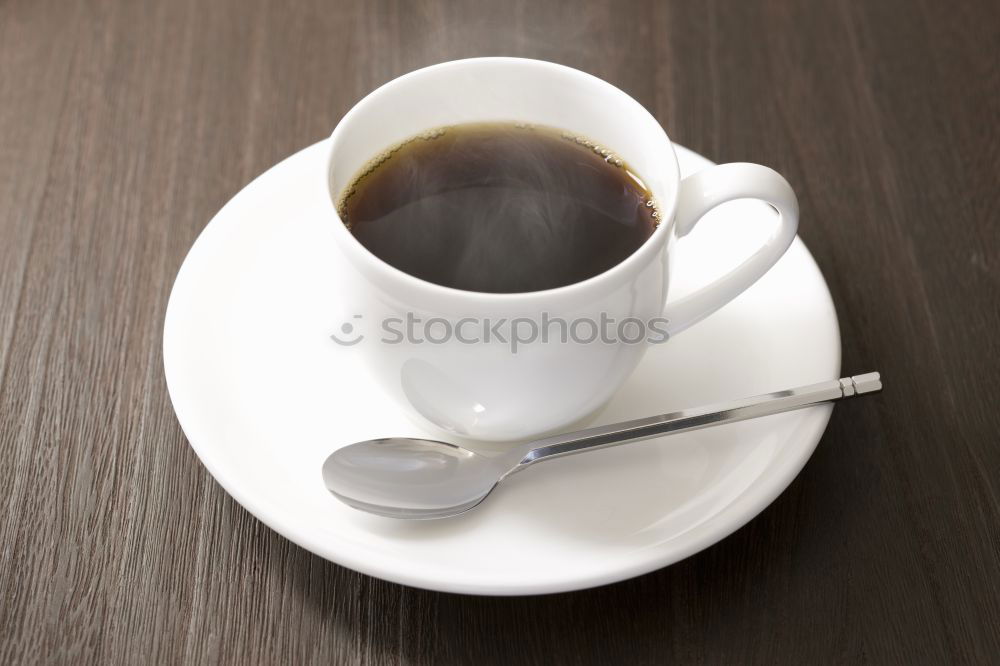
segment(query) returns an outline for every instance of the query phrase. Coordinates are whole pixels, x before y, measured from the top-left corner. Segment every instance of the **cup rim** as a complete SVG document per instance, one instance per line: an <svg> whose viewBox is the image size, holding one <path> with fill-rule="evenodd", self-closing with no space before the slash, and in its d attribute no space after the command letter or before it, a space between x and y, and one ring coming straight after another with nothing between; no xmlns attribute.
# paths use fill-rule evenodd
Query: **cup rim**
<svg viewBox="0 0 1000 666"><path fill-rule="evenodd" d="M572 76L585 78L626 98L642 113L646 114L654 121L665 146L669 150L674 171L674 183L679 182L679 168L673 144L660 124L639 102L609 82L575 68L543 60L502 56L487 56L446 61L408 72L383 84L358 101L338 122L329 139L330 143L324 164L323 183L336 223L334 232L341 247L353 261L361 263L361 267L402 283L404 287L422 290L433 296L464 299L497 304L536 302L576 297L585 292L621 283L660 250L674 229L677 200L677 190L665 206L658 201L661 221L651 235L625 259L602 272L580 281L558 287L532 291L499 293L468 290L437 284L412 275L379 258L361 243L347 228L336 209L336 194L331 190L330 177L338 137L345 132L353 118L363 113L366 107L379 101L389 90L401 81L471 64L504 63L513 65L546 68Z"/></svg>

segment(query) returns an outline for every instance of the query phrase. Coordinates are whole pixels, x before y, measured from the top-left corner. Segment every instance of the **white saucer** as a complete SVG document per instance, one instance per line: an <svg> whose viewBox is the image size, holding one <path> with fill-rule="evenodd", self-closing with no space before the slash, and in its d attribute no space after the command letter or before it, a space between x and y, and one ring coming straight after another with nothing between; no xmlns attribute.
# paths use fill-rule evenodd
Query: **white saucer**
<svg viewBox="0 0 1000 666"><path fill-rule="evenodd" d="M179 273L170 298L164 330L164 361L169 392L183 430L207 469L234 498L266 524L294 542L334 562L377 577L417 587L456 592L504 595L546 593L590 587L628 578L671 564L720 540L750 520L784 490L810 457L833 409L825 406L554 461L512 477L477 510L449 520L405 523L366 515L342 505L325 490L320 474L321 462L337 446L381 435L425 435L397 411L359 366L351 348L336 346L328 338L349 316L330 298L341 270L314 172L323 168L324 141L293 155L252 182L216 215L192 248ZM652 348L632 378L594 422L607 423L839 377L840 345L836 314L823 276L799 239L764 278L725 308L665 345ZM722 207L677 246L673 298L726 271L756 246L767 225L745 224L747 216L774 215L764 204L747 200ZM678 146L679 164L684 175L712 164L705 159Z"/></svg>

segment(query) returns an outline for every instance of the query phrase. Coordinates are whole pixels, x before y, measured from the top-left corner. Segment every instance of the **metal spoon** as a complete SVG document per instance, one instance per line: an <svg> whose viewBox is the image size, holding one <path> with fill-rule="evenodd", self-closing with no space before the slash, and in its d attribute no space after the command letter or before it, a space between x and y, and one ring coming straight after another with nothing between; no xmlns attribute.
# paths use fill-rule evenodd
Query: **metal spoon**
<svg viewBox="0 0 1000 666"><path fill-rule="evenodd" d="M327 457L322 469L325 484L333 495L352 507L378 515L404 519L441 518L460 514L480 504L503 479L538 462L612 446L774 414L882 390L879 372L873 372L718 404L557 435L519 445L500 456L488 457L455 445L433 440L406 438L388 438L364 441L341 448Z"/></svg>

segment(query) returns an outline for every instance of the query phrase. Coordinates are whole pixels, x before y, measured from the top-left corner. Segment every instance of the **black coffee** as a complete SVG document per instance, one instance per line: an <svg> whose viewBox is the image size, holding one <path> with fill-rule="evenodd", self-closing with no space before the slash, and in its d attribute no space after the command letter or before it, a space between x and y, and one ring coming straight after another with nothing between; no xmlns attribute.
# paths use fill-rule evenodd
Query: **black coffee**
<svg viewBox="0 0 1000 666"><path fill-rule="evenodd" d="M549 289L585 280L618 264L644 243L657 226L658 214L649 193L618 156L586 139L550 128L509 123L485 123L454 126L426 132L378 155L344 192L338 204L340 215L356 238L377 257L409 274L437 284L472 291L508 293Z"/></svg>

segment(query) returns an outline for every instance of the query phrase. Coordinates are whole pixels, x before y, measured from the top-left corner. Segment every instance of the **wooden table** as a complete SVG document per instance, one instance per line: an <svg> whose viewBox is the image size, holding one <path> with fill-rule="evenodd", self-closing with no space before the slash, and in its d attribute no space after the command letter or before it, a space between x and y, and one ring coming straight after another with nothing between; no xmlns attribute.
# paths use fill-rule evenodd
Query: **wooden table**
<svg viewBox="0 0 1000 666"><path fill-rule="evenodd" d="M590 2L330 2L267 3L255 1L79 2L10 0L0 3L0 383L0 663L592 663L981 663L1000 654L1000 69L1000 6L995 2ZM675 140L719 161L750 160L776 167L795 185L802 204L801 233L828 279L841 318L845 372L881 369L887 392L838 412L806 470L770 508L727 540L681 563L627 582L587 591L536 598L476 598L410 589L356 574L293 545L254 519L216 484L187 445L169 404L161 367L161 331L166 298L185 253L214 212L253 177L287 155L323 137L359 96L399 74L430 63L483 54L521 55L562 62L608 79L648 106Z"/></svg>

